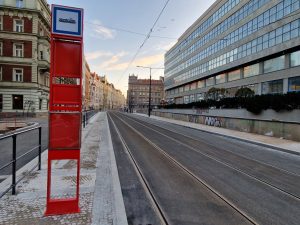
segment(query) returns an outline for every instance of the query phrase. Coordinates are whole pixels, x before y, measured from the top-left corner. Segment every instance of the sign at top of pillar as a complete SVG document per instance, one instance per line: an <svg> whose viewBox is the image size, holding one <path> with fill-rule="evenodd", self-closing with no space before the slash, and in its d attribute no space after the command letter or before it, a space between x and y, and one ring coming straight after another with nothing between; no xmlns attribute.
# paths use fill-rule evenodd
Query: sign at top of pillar
<svg viewBox="0 0 300 225"><path fill-rule="evenodd" d="M59 5L52 5L52 35L58 35L82 38L83 34L83 9L79 8L68 7Z"/></svg>

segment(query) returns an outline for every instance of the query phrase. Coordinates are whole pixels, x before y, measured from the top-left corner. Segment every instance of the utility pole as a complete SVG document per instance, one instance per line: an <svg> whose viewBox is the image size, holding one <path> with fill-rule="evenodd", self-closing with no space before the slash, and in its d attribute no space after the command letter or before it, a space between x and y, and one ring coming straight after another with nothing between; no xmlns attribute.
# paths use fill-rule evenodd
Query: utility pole
<svg viewBox="0 0 300 225"><path fill-rule="evenodd" d="M151 112L151 69L152 69L150 66L150 76L149 91L149 96L148 111L148 115L150 118Z"/></svg>
<svg viewBox="0 0 300 225"><path fill-rule="evenodd" d="M142 66L138 66L136 67L142 68L146 68L150 69L150 75L149 90L149 96L148 111L148 115L150 118L151 114L151 79L152 81L151 73L152 69L165 69L163 68L158 68L148 67Z"/></svg>

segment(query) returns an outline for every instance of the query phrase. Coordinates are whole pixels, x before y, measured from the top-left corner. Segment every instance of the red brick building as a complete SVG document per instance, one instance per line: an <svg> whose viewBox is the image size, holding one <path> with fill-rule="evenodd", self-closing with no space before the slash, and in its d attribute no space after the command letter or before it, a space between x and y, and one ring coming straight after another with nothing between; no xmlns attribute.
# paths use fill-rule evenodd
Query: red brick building
<svg viewBox="0 0 300 225"><path fill-rule="evenodd" d="M127 103L129 108L133 110L140 111L145 111L148 109L149 103L149 94L150 80L148 79L138 79L138 76L133 75L129 76L128 84L127 99ZM164 98L164 86L163 77L159 77L161 78L159 80L155 80L151 79L151 107L154 108L159 106Z"/></svg>
<svg viewBox="0 0 300 225"><path fill-rule="evenodd" d="M50 10L46 0L2 0L0 3L0 112L37 113L42 113L47 112L48 108L49 82L50 56Z"/></svg>

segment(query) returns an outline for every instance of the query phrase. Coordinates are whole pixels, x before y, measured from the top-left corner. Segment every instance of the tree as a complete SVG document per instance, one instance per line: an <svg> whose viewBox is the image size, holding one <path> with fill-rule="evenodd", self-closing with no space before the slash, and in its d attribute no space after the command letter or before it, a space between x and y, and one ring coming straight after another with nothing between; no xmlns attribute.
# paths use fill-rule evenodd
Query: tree
<svg viewBox="0 0 300 225"><path fill-rule="evenodd" d="M243 87L239 89L238 89L236 93L235 92L235 97L251 97L255 95L255 92L249 88L247 87Z"/></svg>
<svg viewBox="0 0 300 225"><path fill-rule="evenodd" d="M225 97L226 91L226 89L224 88L217 88L213 87L209 89L206 96L207 99L215 100L217 101Z"/></svg>

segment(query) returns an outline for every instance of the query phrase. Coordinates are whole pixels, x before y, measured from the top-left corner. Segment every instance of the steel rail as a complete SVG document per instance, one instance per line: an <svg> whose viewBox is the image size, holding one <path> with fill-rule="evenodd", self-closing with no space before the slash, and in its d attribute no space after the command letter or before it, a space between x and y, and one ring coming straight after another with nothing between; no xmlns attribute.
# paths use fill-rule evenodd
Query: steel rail
<svg viewBox="0 0 300 225"><path fill-rule="evenodd" d="M263 180L240 169L233 166L228 163L224 162L221 161L221 160L214 157L208 154L201 152L197 149L182 142L181 142L177 139L171 137L145 125L144 124L132 119L128 117L127 118L134 122L138 123L143 126L160 134L192 150L207 157L232 169L249 177L272 188L285 194L289 196L298 200L300 200L300 196L298 196L274 185L269 182ZM157 127L159 126L153 125Z"/></svg>
<svg viewBox="0 0 300 225"><path fill-rule="evenodd" d="M150 200L152 205L158 216L160 220L162 225L166 225L170 224L168 221L167 217L164 212L162 208L160 206L146 179L136 161L133 155L120 132L115 123L109 114L108 115L108 116L112 123L124 148L127 152L129 156L129 158L143 187L147 195Z"/></svg>
<svg viewBox="0 0 300 225"><path fill-rule="evenodd" d="M41 127L41 125L40 127L39 125L28 129L26 129L19 131L7 134L7 135L0 136L0 141L7 138L11 137L15 135L19 135L30 131L35 130Z"/></svg>
<svg viewBox="0 0 300 225"><path fill-rule="evenodd" d="M196 175L186 167L158 146L133 127L121 118L115 114L113 113L115 116L127 126L131 129L157 150L161 153L175 165L181 169L187 174L194 179L194 180L202 185L208 190L223 201L234 210L251 223L255 225L256 225L260 224L257 222L252 218L240 209L232 202L223 195L220 193L206 182L204 181Z"/></svg>
<svg viewBox="0 0 300 225"><path fill-rule="evenodd" d="M260 161L256 159L253 159L243 155L229 150L223 149L221 149L221 150L229 153L235 155L244 159L250 160L256 162L260 164L266 165L273 168L281 171L291 175L298 176L300 177L300 174L295 173L279 167L273 165L265 162ZM154 123L151 123L151 122L139 119L135 119L149 124L159 128L176 134L181 135L187 138L197 142L201 142L200 141L183 133L176 132L173 130L169 129L165 127L161 127ZM202 141L207 145L214 148L219 148L207 142L204 141L206 140L200 140ZM127 117L132 119L130 116L123 114L121 114ZM268 148L272 149L272 147L267 147L263 146L264 148ZM203 132L202 130L198 130L199 132ZM229 137L225 137L229 139L231 138ZM254 145L256 145L253 143L249 143ZM248 142L245 143L249 144ZM240 140L241 142L243 141L241 140ZM195 128L190 128L193 129ZM186 128L188 128L187 126ZM217 133L216 135L218 135Z"/></svg>

